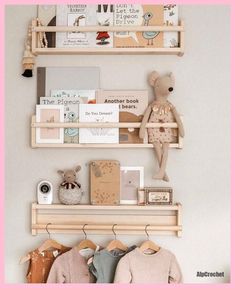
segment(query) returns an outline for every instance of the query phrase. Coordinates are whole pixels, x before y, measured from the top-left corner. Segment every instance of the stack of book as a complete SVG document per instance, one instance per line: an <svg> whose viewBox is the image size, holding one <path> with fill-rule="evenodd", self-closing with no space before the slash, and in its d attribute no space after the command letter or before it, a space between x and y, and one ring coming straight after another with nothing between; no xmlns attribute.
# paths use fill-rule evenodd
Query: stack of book
<svg viewBox="0 0 235 288"><path fill-rule="evenodd" d="M56 114L61 115L65 118L59 120L62 121L72 123L100 123L137 122L141 122L144 113L148 104L148 95L147 90L61 90L50 90L50 96L44 97L40 97L40 105L37 105L37 122L58 122L59 118L55 121ZM73 127L63 129L64 132L63 139L61 137L59 143L143 143L143 140L139 138L139 128L107 128L103 127L97 128L71 128ZM59 133L59 128L39 128L44 134L53 133L56 129ZM47 112L43 114L42 111L46 109ZM37 143L43 143L38 140Z"/></svg>
<svg viewBox="0 0 235 288"><path fill-rule="evenodd" d="M169 4L165 5L123 4L93 5L78 4L74 5L38 5L38 16L43 25L72 26L101 26L101 30L97 32L69 32L47 33L49 47L71 47L92 48L96 47L133 48L174 47L178 47L178 32L160 32L156 31L138 32L111 32L105 31L105 26L151 26L174 25L178 25L178 6Z"/></svg>

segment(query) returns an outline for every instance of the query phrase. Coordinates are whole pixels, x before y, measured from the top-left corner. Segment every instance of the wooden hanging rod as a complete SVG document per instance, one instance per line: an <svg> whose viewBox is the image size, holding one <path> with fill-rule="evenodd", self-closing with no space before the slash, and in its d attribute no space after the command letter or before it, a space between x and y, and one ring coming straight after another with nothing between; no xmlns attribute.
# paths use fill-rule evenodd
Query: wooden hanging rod
<svg viewBox="0 0 235 288"><path fill-rule="evenodd" d="M80 233L82 229L86 223L83 224L77 225L54 225L52 223L49 227L49 230L78 230ZM145 225L122 225L116 224L115 229L115 231L130 231L134 230L135 231L145 231L145 228L147 224ZM149 225L148 227L148 231L167 231L171 230L172 231L181 231L183 227L179 226L163 226ZM90 231L99 230L103 230L112 231L113 224L105 225L87 224L86 226L86 230ZM32 229L45 229L46 225L44 224L34 224L33 226L32 224Z"/></svg>
<svg viewBox="0 0 235 288"><path fill-rule="evenodd" d="M177 26L172 26L174 25L170 26L34 26L32 27L32 31L37 32L96 32L100 31L117 32L141 32L148 31L173 32L180 32L184 31L184 27L183 25Z"/></svg>

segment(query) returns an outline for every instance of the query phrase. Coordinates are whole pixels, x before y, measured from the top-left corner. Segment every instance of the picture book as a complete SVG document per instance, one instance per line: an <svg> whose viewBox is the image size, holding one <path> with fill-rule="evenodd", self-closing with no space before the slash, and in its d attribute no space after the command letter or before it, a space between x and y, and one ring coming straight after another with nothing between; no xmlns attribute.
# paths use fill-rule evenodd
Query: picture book
<svg viewBox="0 0 235 288"><path fill-rule="evenodd" d="M176 26L180 23L177 22L179 21L178 16L178 5L173 4L175 5L168 4L170 5L164 5L164 25L171 26ZM164 46L165 47L179 47L178 32L164 32L163 38Z"/></svg>
<svg viewBox="0 0 235 288"><path fill-rule="evenodd" d="M96 5L76 4L70 5L56 5L56 26L85 26L96 25ZM56 47L60 48L63 47L93 47L95 44L95 38L96 32L57 32L56 35Z"/></svg>
<svg viewBox="0 0 235 288"><path fill-rule="evenodd" d="M90 122L94 123L105 122L112 122L114 123L119 122L119 104L96 104L92 105L88 104L80 104L79 107L79 122ZM119 137L118 128L79 128L79 143L119 143Z"/></svg>
<svg viewBox="0 0 235 288"><path fill-rule="evenodd" d="M64 107L64 122L74 123L79 122L79 104L85 103L87 102L87 98L79 97L41 97L40 100L40 104L43 105L63 105ZM79 130L80 129L76 128L69 127L64 129L64 143L79 143Z"/></svg>
<svg viewBox="0 0 235 288"><path fill-rule="evenodd" d="M154 26L163 25L164 21L163 12L163 5L152 5L130 4L116 4L114 11L114 26ZM158 31L146 31L142 32L114 32L114 47L119 48L132 48L136 47L141 48L148 48L163 47L163 33Z"/></svg>
<svg viewBox="0 0 235 288"><path fill-rule="evenodd" d="M62 105L36 105L36 122L49 123L64 122L64 106ZM58 143L62 144L64 141L64 129L62 128L36 128L36 143Z"/></svg>
<svg viewBox="0 0 235 288"><path fill-rule="evenodd" d="M61 90L53 90L55 89L51 90L51 97L80 97L88 99L86 100L88 101L83 103L85 104L95 104L96 102L96 90Z"/></svg>
<svg viewBox="0 0 235 288"><path fill-rule="evenodd" d="M93 5L78 4L74 5L56 5L56 25L69 26L97 26L95 25L103 26L100 31L94 32L62 32L56 33L56 47L86 47L90 48L97 47L113 47L113 34L105 30L105 26L109 26L113 25L113 17L114 5Z"/></svg>
<svg viewBox="0 0 235 288"><path fill-rule="evenodd" d="M145 111L148 105L148 90L99 90L97 93L97 103L112 104L119 104L119 122L141 122ZM143 140L139 138L139 129L134 128L130 129L126 128L119 128L119 143L143 143Z"/></svg>
<svg viewBox="0 0 235 288"><path fill-rule="evenodd" d="M113 26L114 18L114 4L104 5L99 4L96 8L96 25L103 26L100 31L96 32L96 38L95 47L113 47L113 32L103 31L105 30L105 26Z"/></svg>

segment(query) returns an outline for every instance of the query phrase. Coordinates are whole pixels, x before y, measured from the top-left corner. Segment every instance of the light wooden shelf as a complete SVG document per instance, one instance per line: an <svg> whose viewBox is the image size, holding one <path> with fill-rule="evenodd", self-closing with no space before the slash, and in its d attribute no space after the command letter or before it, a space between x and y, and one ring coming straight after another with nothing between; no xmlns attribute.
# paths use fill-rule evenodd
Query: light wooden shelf
<svg viewBox="0 0 235 288"><path fill-rule="evenodd" d="M148 55L175 55L182 56L184 53L184 21L179 21L179 26L128 26L105 26L105 30L109 32L140 32L149 31L172 32L179 32L179 47L165 48L159 48L161 47L153 48L148 47L144 48L105 48L101 47L91 48L69 48L57 48L52 47L46 48L40 48L38 33L45 32L97 32L104 28L100 26L37 26L37 22L34 18L32 21L32 53L35 55L57 55L66 54L70 55L75 54L107 55L123 54L132 55L139 55L143 54Z"/></svg>
<svg viewBox="0 0 235 288"><path fill-rule="evenodd" d="M148 230L149 234L170 235L175 235L180 237L182 232L182 207L180 203L173 205L140 206L134 205L106 206L84 205L59 205L61 204L43 205L33 203L31 209L32 216L31 227L32 235L36 235L40 233L46 233L46 225L50 222L49 230L53 233L60 233L64 234L71 233L73 234L82 233L82 229L85 223L86 225L86 231L90 234L112 234L112 226L116 223L115 230L118 234L145 234L145 228L149 223Z"/></svg>
<svg viewBox="0 0 235 288"><path fill-rule="evenodd" d="M33 115L31 121L31 147L34 148L153 148L153 145L148 143L136 143L123 144L119 143L115 144L83 144L65 143L61 144L55 143L57 144L51 143L36 143L36 129L41 128L140 128L141 123L137 122L133 122L129 123L125 122L113 123L63 123L65 122L57 123L41 123L36 122L36 117L37 116ZM162 127L169 128L173 128L177 129L177 122L171 123L147 123L146 128L158 128ZM183 145L183 138L178 135L177 143L170 143L170 148L175 148L182 149ZM183 120L182 115L180 120Z"/></svg>

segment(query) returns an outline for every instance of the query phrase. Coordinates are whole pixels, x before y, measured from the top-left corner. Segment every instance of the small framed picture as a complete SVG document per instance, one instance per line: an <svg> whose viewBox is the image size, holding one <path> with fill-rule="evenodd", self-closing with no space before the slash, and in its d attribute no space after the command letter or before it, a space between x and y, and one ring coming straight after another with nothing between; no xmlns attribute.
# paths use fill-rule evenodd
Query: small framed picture
<svg viewBox="0 0 235 288"><path fill-rule="evenodd" d="M120 175L121 179L120 184L120 204L138 204L138 189L143 188L144 186L144 167L120 166Z"/></svg>
<svg viewBox="0 0 235 288"><path fill-rule="evenodd" d="M163 188L150 188L146 187L145 190L146 200L146 204L149 205L172 205L173 192L172 188L165 187Z"/></svg>
<svg viewBox="0 0 235 288"><path fill-rule="evenodd" d="M47 123L60 122L64 122L64 106L62 105L36 105L36 122ZM36 143L63 143L64 141L64 129L62 128L36 128Z"/></svg>

